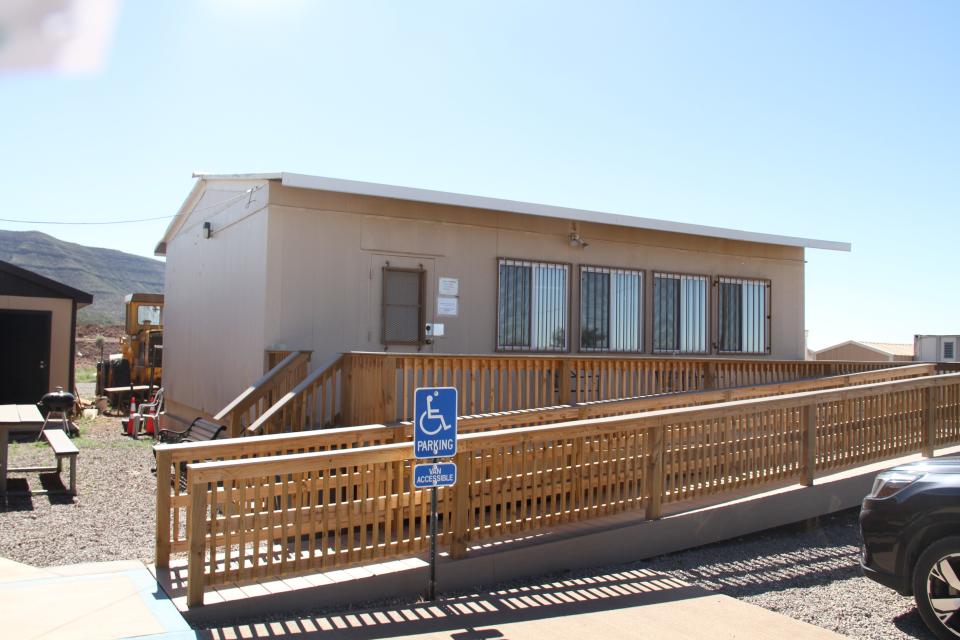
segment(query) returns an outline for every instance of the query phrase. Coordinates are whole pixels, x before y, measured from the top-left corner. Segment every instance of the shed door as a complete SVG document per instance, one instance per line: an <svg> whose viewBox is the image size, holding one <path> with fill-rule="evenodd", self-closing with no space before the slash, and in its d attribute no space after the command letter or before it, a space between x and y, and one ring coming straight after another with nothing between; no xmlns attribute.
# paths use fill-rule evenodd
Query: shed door
<svg viewBox="0 0 960 640"><path fill-rule="evenodd" d="M51 313L43 311L0 310L0 404L30 404L38 402L44 394L49 391L49 369L51 334Z"/></svg>
<svg viewBox="0 0 960 640"><path fill-rule="evenodd" d="M432 287L434 259L430 257L372 254L370 272L370 305L368 339L371 349L395 352L433 352L432 337L425 334L426 325L432 324L434 295Z"/></svg>

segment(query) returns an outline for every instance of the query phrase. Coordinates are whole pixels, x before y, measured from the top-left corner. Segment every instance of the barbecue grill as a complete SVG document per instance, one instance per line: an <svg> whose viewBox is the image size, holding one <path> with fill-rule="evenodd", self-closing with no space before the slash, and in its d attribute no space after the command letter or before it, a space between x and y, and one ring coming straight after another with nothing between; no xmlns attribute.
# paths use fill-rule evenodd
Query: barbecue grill
<svg viewBox="0 0 960 640"><path fill-rule="evenodd" d="M75 398L73 394L63 391L62 387L57 387L56 390L48 393L43 396L38 404L44 408L46 413L44 423L38 435L38 441L51 420L59 420L61 428L65 434L70 434L72 425L69 422L68 417L72 411L75 403Z"/></svg>

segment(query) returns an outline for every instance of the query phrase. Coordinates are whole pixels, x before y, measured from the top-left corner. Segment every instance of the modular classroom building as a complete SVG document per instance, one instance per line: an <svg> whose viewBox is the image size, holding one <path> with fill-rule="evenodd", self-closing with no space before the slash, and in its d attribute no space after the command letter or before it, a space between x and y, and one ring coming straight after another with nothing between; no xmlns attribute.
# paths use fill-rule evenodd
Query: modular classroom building
<svg viewBox="0 0 960 640"><path fill-rule="evenodd" d="M157 247L156 254L166 257L164 374L168 412L180 418L214 414L263 373L266 350L311 350L314 368L336 354L351 350L456 354L559 353L700 356L804 360L804 264L806 248L850 251L847 243L780 236L520 202L287 173L200 176Z"/></svg>

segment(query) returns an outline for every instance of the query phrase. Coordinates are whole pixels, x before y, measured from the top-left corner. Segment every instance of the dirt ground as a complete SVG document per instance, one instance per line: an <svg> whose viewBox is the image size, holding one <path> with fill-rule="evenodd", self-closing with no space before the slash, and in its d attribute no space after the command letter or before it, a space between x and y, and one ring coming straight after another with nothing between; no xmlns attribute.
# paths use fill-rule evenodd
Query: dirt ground
<svg viewBox="0 0 960 640"><path fill-rule="evenodd" d="M76 339L76 366L78 370L83 367L95 367L100 358L100 351L96 343L97 337L102 335L104 339L104 346L103 353L105 358L111 354L120 352L120 338L124 333L124 327L117 325L78 325Z"/></svg>

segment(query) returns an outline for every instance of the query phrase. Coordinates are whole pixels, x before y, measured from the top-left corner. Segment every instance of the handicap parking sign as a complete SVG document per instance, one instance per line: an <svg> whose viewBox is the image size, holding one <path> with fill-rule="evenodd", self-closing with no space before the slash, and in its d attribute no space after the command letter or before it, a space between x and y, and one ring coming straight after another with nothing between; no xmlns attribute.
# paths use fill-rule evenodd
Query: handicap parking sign
<svg viewBox="0 0 960 640"><path fill-rule="evenodd" d="M452 486L456 483L457 468L456 463L448 462L442 462L438 463L418 464L414 466L414 487L418 489Z"/></svg>
<svg viewBox="0 0 960 640"><path fill-rule="evenodd" d="M457 389L453 387L436 387L415 389L414 408L414 446L416 458L440 458L456 456L457 424Z"/></svg>

